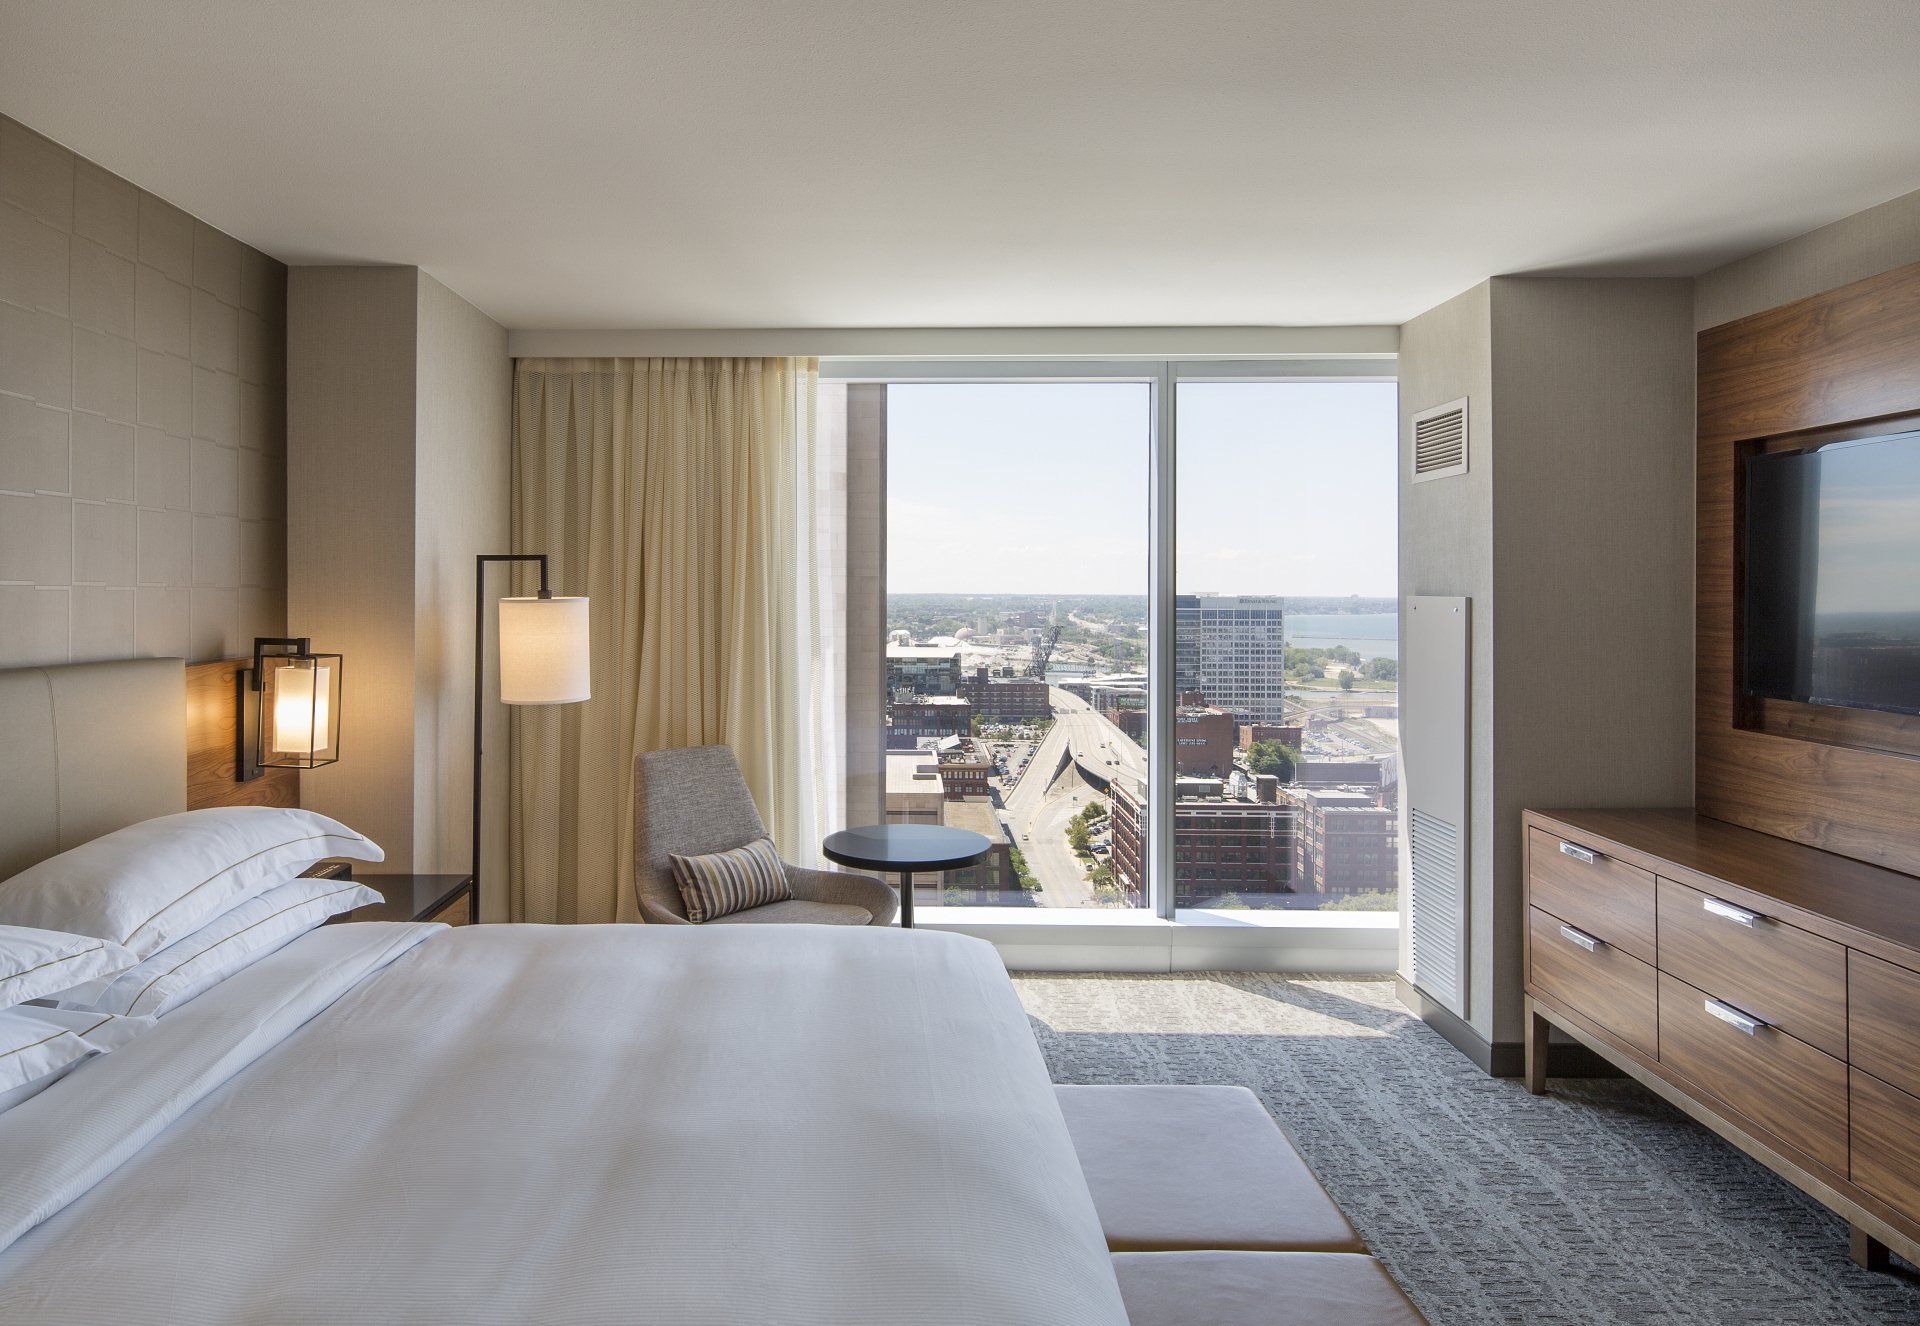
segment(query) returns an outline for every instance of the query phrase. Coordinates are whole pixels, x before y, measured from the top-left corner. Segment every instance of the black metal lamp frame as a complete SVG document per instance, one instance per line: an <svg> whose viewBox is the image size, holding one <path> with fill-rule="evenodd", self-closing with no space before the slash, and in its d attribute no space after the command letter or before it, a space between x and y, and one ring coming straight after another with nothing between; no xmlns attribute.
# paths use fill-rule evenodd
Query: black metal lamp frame
<svg viewBox="0 0 1920 1326"><path fill-rule="evenodd" d="M470 922L478 923L482 848L482 793L484 645L486 608L485 575L489 563L537 563L539 570L539 587L536 598L550 600L549 557L545 554L481 554L476 556L473 746L471 865L472 886L468 894Z"/></svg>
<svg viewBox="0 0 1920 1326"><path fill-rule="evenodd" d="M261 708L263 704L264 664L269 657L308 660L330 659L337 668L344 667L341 654L313 654L310 637L256 637L253 643L251 665L236 672L236 782L257 781L267 770L260 757L263 728ZM275 765L276 768L317 768L336 762L340 756L339 722L337 713L334 717L335 734L330 758L294 765Z"/></svg>

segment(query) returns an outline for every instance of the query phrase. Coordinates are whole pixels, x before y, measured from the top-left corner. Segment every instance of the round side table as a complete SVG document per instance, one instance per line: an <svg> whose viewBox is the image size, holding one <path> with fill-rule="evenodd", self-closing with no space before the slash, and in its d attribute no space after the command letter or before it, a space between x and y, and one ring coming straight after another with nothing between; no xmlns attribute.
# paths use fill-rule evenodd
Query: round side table
<svg viewBox="0 0 1920 1326"><path fill-rule="evenodd" d="M831 861L855 868L900 874L900 923L903 928L913 927L913 874L958 869L975 864L991 850L991 839L971 830L924 824L885 824L840 830L825 837L821 851Z"/></svg>

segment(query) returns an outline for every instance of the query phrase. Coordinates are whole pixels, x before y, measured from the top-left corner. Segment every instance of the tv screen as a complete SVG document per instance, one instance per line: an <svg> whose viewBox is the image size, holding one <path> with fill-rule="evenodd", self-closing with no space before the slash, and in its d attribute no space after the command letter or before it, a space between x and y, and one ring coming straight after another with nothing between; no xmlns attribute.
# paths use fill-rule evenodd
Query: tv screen
<svg viewBox="0 0 1920 1326"><path fill-rule="evenodd" d="M1748 455L1745 464L1743 689L1751 697L1920 715L1920 431L1835 443L1812 451Z"/></svg>

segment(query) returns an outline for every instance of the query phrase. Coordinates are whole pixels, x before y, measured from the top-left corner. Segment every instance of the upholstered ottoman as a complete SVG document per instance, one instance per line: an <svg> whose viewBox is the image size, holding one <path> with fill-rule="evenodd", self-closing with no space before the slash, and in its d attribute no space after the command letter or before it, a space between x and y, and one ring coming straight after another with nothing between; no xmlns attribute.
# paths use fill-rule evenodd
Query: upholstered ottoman
<svg viewBox="0 0 1920 1326"><path fill-rule="evenodd" d="M1112 1259L1131 1326L1424 1326L1425 1319L1377 1260L1365 1254L1221 1251L1168 1253L1117 1253Z"/></svg>
<svg viewBox="0 0 1920 1326"><path fill-rule="evenodd" d="M1056 1086L1057 1096L1111 1250L1119 1252L1233 1250L1365 1253L1364 1243L1253 1094L1240 1086Z"/></svg>

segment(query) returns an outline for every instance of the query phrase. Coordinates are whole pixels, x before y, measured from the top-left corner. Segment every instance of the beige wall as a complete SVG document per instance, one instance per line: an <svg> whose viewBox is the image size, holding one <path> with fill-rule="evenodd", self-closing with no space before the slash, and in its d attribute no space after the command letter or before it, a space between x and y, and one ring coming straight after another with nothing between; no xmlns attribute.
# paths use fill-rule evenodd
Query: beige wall
<svg viewBox="0 0 1920 1326"><path fill-rule="evenodd" d="M0 117L0 666L172 655L199 660L246 654L255 635L283 635L285 610L284 269L280 264L5 117Z"/></svg>
<svg viewBox="0 0 1920 1326"><path fill-rule="evenodd" d="M1493 837L1487 830L1493 819L1493 707L1495 603L1493 597L1493 488L1498 460L1492 444L1495 417L1492 381L1491 285L1485 282L1405 324L1401 331L1399 369L1400 441L1399 592L1407 595L1460 595L1472 599L1472 675L1470 759L1469 910L1472 933L1468 987L1471 1021L1484 1037L1491 1038L1494 953L1486 920L1493 915ZM1411 484L1411 416L1462 397L1468 399L1469 467L1465 476Z"/></svg>
<svg viewBox="0 0 1920 1326"><path fill-rule="evenodd" d="M511 377L504 329L431 277L419 274L415 435L415 565L414 856L417 869L446 873L465 871L470 855L472 720L474 672L473 608L474 556L509 549ZM486 707L484 743L489 764L483 824L488 833L487 862L506 862L506 710L493 703ZM504 904L505 892L489 867L485 902Z"/></svg>
<svg viewBox="0 0 1920 1326"><path fill-rule="evenodd" d="M1691 798L1693 424L1692 285L1684 280L1495 278L1407 324L1401 342L1402 469L1401 578L1403 594L1464 594L1475 599L1470 853L1472 918L1471 1024L1489 1042L1512 1042L1520 1036L1523 905L1520 812L1528 806L1687 804ZM1469 397L1470 467L1466 477L1408 483L1411 414L1463 395Z"/></svg>
<svg viewBox="0 0 1920 1326"><path fill-rule="evenodd" d="M302 803L340 819L383 845L391 869L408 870L414 837L413 726L415 633L413 600L417 274L414 268L294 268L288 283L288 461L289 493L288 623L293 632L313 637L316 648L343 654L343 707L340 763L302 774Z"/></svg>
<svg viewBox="0 0 1920 1326"><path fill-rule="evenodd" d="M417 268L295 268L289 283L289 478L295 494L289 567L289 623L321 646L344 654L348 684L340 764L303 775L302 802L346 821L383 844L390 870L455 872L465 868L470 848L472 581L475 553L504 550L507 535L510 366L503 329ZM487 760L495 792L504 788L505 728L495 714ZM504 859L504 803L495 796L491 826L495 863ZM498 892L489 886L484 902L491 912Z"/></svg>
<svg viewBox="0 0 1920 1326"><path fill-rule="evenodd" d="M1692 802L1694 381L1691 283L1685 280L1496 278L1492 284L1495 485L1493 521L1495 624L1493 694L1493 1040L1510 1042L1521 1035L1523 888L1521 814L1526 807L1688 805Z"/></svg>
<svg viewBox="0 0 1920 1326"><path fill-rule="evenodd" d="M1701 275L1695 284L1695 328L1704 329L1920 261L1920 193L1915 191Z"/></svg>

